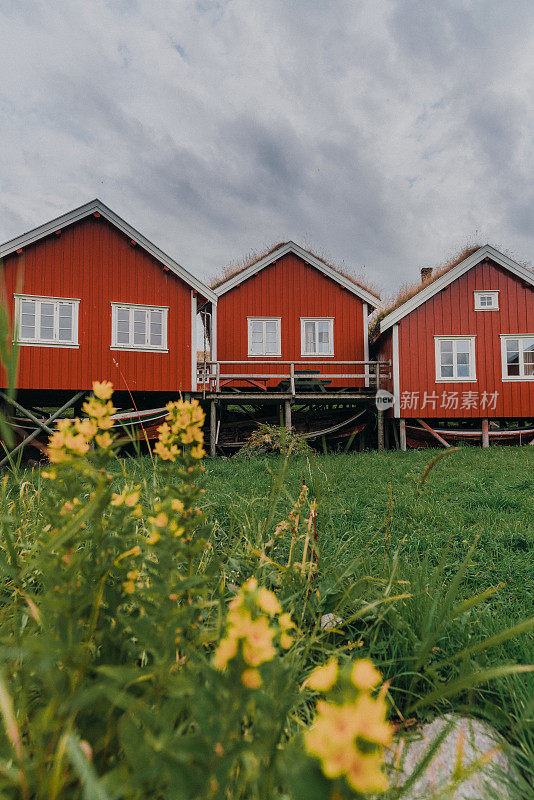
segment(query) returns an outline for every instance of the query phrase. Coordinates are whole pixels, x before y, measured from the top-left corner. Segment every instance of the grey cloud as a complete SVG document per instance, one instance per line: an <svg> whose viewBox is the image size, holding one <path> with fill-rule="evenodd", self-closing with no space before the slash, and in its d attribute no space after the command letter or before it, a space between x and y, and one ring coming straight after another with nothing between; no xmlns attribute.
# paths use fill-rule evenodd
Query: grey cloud
<svg viewBox="0 0 534 800"><path fill-rule="evenodd" d="M41 0L20 4L0 3L0 50L3 66L0 100L3 149L0 155L0 240L7 239L97 195L191 270L205 277L219 266L275 241L292 237L357 268L366 263L370 276L389 288L416 276L420 264L437 264L476 233L529 261L533 252L532 129L534 118L531 52L534 45L534 8L524 0L504 5L495 1L447 0L439 4L415 0L294 0L261 0L185 0L179 4L156 0L149 4L101 0L48 4Z"/></svg>

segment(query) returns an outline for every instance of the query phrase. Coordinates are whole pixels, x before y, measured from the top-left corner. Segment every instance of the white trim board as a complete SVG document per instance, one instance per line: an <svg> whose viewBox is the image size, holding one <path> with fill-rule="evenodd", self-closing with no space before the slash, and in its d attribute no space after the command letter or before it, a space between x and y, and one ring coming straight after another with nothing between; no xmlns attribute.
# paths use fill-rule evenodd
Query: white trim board
<svg viewBox="0 0 534 800"><path fill-rule="evenodd" d="M0 258L31 244L50 234L54 233L60 229L93 214L98 213L175 274L213 303L217 303L217 295L176 261L166 254L99 200L95 199L69 212L8 241L0 246Z"/></svg>
<svg viewBox="0 0 534 800"><path fill-rule="evenodd" d="M379 333L383 333L429 299L449 285L487 257L510 272L534 286L534 272L514 261L488 244L486 244L429 285L422 287L419 292L381 320Z"/></svg>
<svg viewBox="0 0 534 800"><path fill-rule="evenodd" d="M374 309L380 308L380 299L368 291L358 286L352 281L339 273L312 254L293 242L289 241L264 257L222 283L214 290L217 297L219 297L237 286L263 269L287 254L291 252L342 286L365 302Z"/></svg>

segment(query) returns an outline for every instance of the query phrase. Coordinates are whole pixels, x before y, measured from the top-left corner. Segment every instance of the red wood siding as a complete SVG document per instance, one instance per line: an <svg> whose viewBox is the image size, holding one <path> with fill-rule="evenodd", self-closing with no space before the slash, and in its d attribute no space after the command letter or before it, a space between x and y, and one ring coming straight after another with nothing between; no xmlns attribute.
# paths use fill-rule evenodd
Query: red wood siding
<svg viewBox="0 0 534 800"><path fill-rule="evenodd" d="M217 322L218 339L217 354L220 361L233 359L249 361L251 365L221 367L222 372L289 372L289 366L269 367L262 365L254 368L254 361L309 361L314 363L302 369L319 369L324 373L361 373L363 368L354 366L334 367L326 362L364 359L363 303L360 299L294 254L289 253L221 296L218 301ZM270 356L248 357L248 338L247 317L281 317L281 354L279 358ZM301 357L301 317L334 317L334 355L330 357ZM364 380L350 381L334 380L331 385L364 385Z"/></svg>
<svg viewBox="0 0 534 800"><path fill-rule="evenodd" d="M477 265L404 318L399 323L400 396L404 392L418 392L418 406L412 409L401 407L400 416L408 418L422 417L429 418L515 418L532 416L534 412L534 381L502 381L501 345L500 334L534 334L534 289L506 270L491 262L485 261ZM476 382L436 382L435 348L434 335L475 335ZM499 290L499 311L474 311L474 290ZM442 406L443 392L459 392L459 407L448 409ZM477 392L477 403L470 408L461 408L465 392ZM497 392L495 408L482 404L483 392L490 394ZM428 401L423 408L425 391L428 399L435 392L438 396L435 410Z"/></svg>
<svg viewBox="0 0 534 800"><path fill-rule="evenodd" d="M91 216L64 228L60 235L51 235L26 247L20 255L12 254L4 258L4 277L8 301L13 308L13 293L80 299L79 314L79 349L72 349L59 347L21 346L18 387L22 389L53 389L82 390L89 389L94 379L111 380L116 388L134 391L168 391L191 390L191 288L140 247L132 245L125 235L104 219ZM118 302L168 306L167 353L111 350L111 302Z"/></svg>

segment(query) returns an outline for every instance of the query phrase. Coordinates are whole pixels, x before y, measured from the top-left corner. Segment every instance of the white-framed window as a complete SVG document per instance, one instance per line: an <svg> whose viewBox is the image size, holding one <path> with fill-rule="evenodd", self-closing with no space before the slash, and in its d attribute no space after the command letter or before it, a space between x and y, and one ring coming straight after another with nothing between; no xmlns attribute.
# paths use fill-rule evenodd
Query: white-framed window
<svg viewBox="0 0 534 800"><path fill-rule="evenodd" d="M281 318L273 317L247 317L248 335L248 356L281 356Z"/></svg>
<svg viewBox="0 0 534 800"><path fill-rule="evenodd" d="M474 307L476 311L499 310L499 290L493 290L489 291L474 291Z"/></svg>
<svg viewBox="0 0 534 800"><path fill-rule="evenodd" d="M334 338L333 334L334 318L301 318L301 356L334 356Z"/></svg>
<svg viewBox="0 0 534 800"><path fill-rule="evenodd" d="M64 347L78 347L78 331L79 299L56 298L52 297L25 295L15 295L15 315L17 330L17 342L22 345L34 345Z"/></svg>
<svg viewBox="0 0 534 800"><path fill-rule="evenodd" d="M530 335L519 334L501 335L502 375L504 381L523 380L534 380L534 334Z"/></svg>
<svg viewBox="0 0 534 800"><path fill-rule="evenodd" d="M146 350L167 351L167 325L168 307L150 306L135 304L112 303L112 338L111 349Z"/></svg>
<svg viewBox="0 0 534 800"><path fill-rule="evenodd" d="M475 352L475 336L455 337L441 337L435 336L436 382L449 382L476 381Z"/></svg>

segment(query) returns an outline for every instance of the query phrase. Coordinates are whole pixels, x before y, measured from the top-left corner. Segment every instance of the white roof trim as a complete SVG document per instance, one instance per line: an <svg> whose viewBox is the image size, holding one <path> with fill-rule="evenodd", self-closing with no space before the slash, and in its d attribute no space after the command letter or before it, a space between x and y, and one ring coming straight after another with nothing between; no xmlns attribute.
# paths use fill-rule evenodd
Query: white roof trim
<svg viewBox="0 0 534 800"><path fill-rule="evenodd" d="M217 302L217 295L208 287L121 218L99 200L96 199L69 212L0 245L0 258L28 245L62 228L97 212L145 250L156 259L210 301Z"/></svg>
<svg viewBox="0 0 534 800"><path fill-rule="evenodd" d="M380 325L380 333L384 332L425 302L479 263L487 257L512 273L534 286L534 273L528 269L489 245L487 243L436 280L422 289L415 295L382 319Z"/></svg>
<svg viewBox="0 0 534 800"><path fill-rule="evenodd" d="M266 256L230 278L215 288L215 292L218 297L235 287L278 259L291 252L298 256L305 261L367 303L375 309L380 307L380 300L375 295L360 287L313 255L296 244L291 240Z"/></svg>

